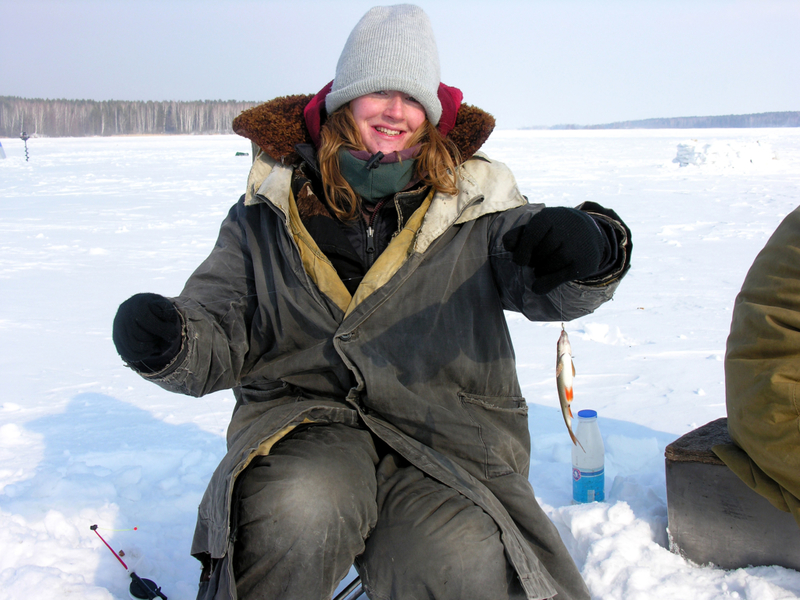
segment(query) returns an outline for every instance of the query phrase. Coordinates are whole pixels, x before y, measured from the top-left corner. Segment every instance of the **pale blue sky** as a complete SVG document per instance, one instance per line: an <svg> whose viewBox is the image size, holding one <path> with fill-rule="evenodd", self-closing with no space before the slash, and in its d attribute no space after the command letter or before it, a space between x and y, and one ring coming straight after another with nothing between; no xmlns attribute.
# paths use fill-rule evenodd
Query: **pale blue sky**
<svg viewBox="0 0 800 600"><path fill-rule="evenodd" d="M466 101L495 114L500 128L570 123L593 124L654 117L693 116L800 110L800 0L459 0L422 0L417 2L431 17L439 48L443 82L462 88ZM280 95L315 92L333 77L336 61L351 28L369 7L381 2L299 0L0 0L0 95L77 99L168 100L229 99L263 101Z"/></svg>

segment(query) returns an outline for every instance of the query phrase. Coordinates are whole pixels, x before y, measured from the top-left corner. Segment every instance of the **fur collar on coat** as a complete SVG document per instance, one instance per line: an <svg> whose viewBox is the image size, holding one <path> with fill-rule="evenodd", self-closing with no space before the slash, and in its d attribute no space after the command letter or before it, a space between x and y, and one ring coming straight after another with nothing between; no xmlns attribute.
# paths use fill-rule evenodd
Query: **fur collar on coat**
<svg viewBox="0 0 800 600"><path fill-rule="evenodd" d="M318 129L325 117L324 99L330 89L330 83L316 95L295 95L279 97L243 112L233 120L233 131L250 140L276 161L288 165L298 164L302 160L294 147L298 144L316 144L319 133ZM461 92L441 84L439 94L444 110L439 129L451 139L459 150L463 162L474 155L488 138L495 126L495 121L492 115L476 107L461 102Z"/></svg>

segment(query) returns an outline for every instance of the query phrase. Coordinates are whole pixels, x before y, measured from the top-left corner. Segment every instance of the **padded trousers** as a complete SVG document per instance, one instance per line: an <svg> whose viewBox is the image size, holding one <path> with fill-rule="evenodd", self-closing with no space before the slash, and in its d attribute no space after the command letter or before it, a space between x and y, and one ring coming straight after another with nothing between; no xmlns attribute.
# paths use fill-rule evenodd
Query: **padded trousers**
<svg viewBox="0 0 800 600"><path fill-rule="evenodd" d="M238 598L245 600L328 600L354 563L368 597L373 600L435 599L440 600L500 600L525 598L520 583L506 559L497 526L487 514L468 499L420 471L392 452L378 452L370 431L335 424L308 427L277 443L268 456L257 457L239 476L234 493L234 551L232 559Z"/></svg>

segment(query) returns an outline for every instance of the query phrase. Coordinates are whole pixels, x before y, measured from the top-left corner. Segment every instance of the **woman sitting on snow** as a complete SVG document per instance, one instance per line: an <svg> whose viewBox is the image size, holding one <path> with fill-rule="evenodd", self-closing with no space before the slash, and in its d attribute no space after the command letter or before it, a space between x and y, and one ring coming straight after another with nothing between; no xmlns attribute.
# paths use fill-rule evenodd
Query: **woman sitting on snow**
<svg viewBox="0 0 800 600"><path fill-rule="evenodd" d="M630 233L614 212L588 202L577 210L528 204L507 167L477 152L495 125L491 115L461 102L461 92L440 83L438 56L429 19L417 6L373 7L354 28L339 59L335 79L317 95L279 98L241 114L234 123L235 131L253 141L256 152L245 193L223 223L215 248L175 299L141 293L122 303L114 323L114 341L122 357L144 377L169 390L196 396L232 387L238 401L228 431L228 451L214 474L200 506L192 553L204 563L199 598L328 599L354 562L370 599L589 598L588 591L555 528L538 505L529 482L529 431L504 310L517 310L534 320L566 320L586 315L610 298L630 263Z"/></svg>

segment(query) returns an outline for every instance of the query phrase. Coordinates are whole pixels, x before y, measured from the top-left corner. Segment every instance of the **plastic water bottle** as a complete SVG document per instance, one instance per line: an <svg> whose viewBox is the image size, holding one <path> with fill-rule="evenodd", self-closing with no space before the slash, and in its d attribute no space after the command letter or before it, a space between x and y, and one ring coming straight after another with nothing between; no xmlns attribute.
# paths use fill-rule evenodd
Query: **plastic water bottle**
<svg viewBox="0 0 800 600"><path fill-rule="evenodd" d="M578 414L578 421L575 434L583 448L575 444L572 449L573 497L573 503L586 503L604 500L604 447L597 421L597 412L593 410L580 410Z"/></svg>

